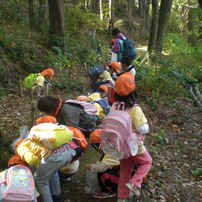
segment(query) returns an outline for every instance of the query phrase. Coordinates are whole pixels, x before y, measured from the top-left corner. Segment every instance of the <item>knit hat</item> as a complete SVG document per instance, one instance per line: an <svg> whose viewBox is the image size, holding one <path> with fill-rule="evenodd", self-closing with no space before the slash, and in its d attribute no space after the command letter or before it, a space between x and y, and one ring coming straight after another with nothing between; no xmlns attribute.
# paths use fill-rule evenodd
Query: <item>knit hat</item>
<svg viewBox="0 0 202 202"><path fill-rule="evenodd" d="M107 66L111 66L114 70L115 68L116 72L120 73L120 70L121 66L119 62L114 62L116 61L112 62Z"/></svg>
<svg viewBox="0 0 202 202"><path fill-rule="evenodd" d="M21 165L28 166L28 164L26 162L22 160L20 156L16 155L15 155L9 159L8 163L8 167L9 167L13 164L17 164Z"/></svg>
<svg viewBox="0 0 202 202"><path fill-rule="evenodd" d="M43 116L45 117L41 117L36 120L37 125L38 124L45 123L56 123L57 121L55 117L53 116Z"/></svg>
<svg viewBox="0 0 202 202"><path fill-rule="evenodd" d="M115 83L115 92L121 96L127 96L133 91L134 91L136 86L135 83L133 74L129 72L127 72L123 74L118 77Z"/></svg>
<svg viewBox="0 0 202 202"><path fill-rule="evenodd" d="M102 129L97 129L93 131L90 135L90 143L97 144L95 143L100 143L101 141L101 133Z"/></svg>
<svg viewBox="0 0 202 202"><path fill-rule="evenodd" d="M49 76L51 80L54 76L54 71L52 69L48 68L49 69L45 69L45 70L41 72L41 76L42 74L44 76L49 75Z"/></svg>
<svg viewBox="0 0 202 202"><path fill-rule="evenodd" d="M77 100L80 101L87 102L88 101L88 97L84 95L81 95L77 97Z"/></svg>
<svg viewBox="0 0 202 202"><path fill-rule="evenodd" d="M107 94L108 90L108 89L106 85L100 85L99 88L100 89L104 90Z"/></svg>

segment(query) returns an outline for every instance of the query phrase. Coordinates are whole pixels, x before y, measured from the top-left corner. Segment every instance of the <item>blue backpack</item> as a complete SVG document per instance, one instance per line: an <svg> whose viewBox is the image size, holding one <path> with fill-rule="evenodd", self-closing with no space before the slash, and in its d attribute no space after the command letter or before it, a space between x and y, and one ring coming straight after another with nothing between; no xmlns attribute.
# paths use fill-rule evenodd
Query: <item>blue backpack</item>
<svg viewBox="0 0 202 202"><path fill-rule="evenodd" d="M87 73L88 73L88 75L92 81L96 81L99 77L100 74L105 71L106 67L101 65L98 65L90 67Z"/></svg>
<svg viewBox="0 0 202 202"><path fill-rule="evenodd" d="M122 51L123 56L135 57L137 54L134 42L132 40L128 39L129 38L123 39L121 37L121 39L123 42L123 53Z"/></svg>
<svg viewBox="0 0 202 202"><path fill-rule="evenodd" d="M110 111L110 107L111 108L109 104L108 104L106 100L102 99L98 99L100 100L96 100L90 103L93 103L91 104L97 103L101 105L104 110L106 115L108 115Z"/></svg>

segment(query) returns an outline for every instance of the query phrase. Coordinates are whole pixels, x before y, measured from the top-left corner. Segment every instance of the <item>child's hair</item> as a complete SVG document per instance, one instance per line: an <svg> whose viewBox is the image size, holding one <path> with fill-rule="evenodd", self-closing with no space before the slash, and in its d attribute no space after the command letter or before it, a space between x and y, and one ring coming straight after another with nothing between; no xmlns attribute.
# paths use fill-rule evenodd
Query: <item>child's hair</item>
<svg viewBox="0 0 202 202"><path fill-rule="evenodd" d="M124 102L126 110L127 108L131 108L134 104L138 104L137 94L137 90L135 90L132 92L127 96L121 96L117 93L115 91L115 100L119 102Z"/></svg>
<svg viewBox="0 0 202 202"><path fill-rule="evenodd" d="M45 113L53 115L57 109L60 102L58 98L54 98L49 96L44 96L46 97L41 98L38 103L38 108L41 112L45 112Z"/></svg>
<svg viewBox="0 0 202 202"><path fill-rule="evenodd" d="M122 58L121 58L120 62L123 64L127 64L125 65L129 66L131 65L131 58L127 56L126 56Z"/></svg>
<svg viewBox="0 0 202 202"><path fill-rule="evenodd" d="M112 28L112 34L113 36L117 36L118 33L122 33L121 32L118 28L114 28L113 30Z"/></svg>

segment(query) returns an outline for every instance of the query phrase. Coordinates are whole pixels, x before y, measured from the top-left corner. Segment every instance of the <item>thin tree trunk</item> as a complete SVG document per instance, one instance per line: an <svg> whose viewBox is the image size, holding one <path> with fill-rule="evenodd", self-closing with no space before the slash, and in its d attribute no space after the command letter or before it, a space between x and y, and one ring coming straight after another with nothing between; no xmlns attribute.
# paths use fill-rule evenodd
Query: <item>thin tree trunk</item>
<svg viewBox="0 0 202 202"><path fill-rule="evenodd" d="M63 0L48 0L49 6L49 17L50 33L53 37L54 38L55 38L53 43L58 46L62 48L63 52L66 52L66 43L64 38L65 34L65 25L64 8L64 4Z"/></svg>
<svg viewBox="0 0 202 202"><path fill-rule="evenodd" d="M157 35L156 48L156 53L160 55L162 54L163 44L164 37L165 35L166 29L169 19L172 6L172 4L173 0L161 0L161 3L159 12L158 29Z"/></svg>
<svg viewBox="0 0 202 202"><path fill-rule="evenodd" d="M34 4L33 0L28 0L29 14L29 27L30 29L34 29L36 25L35 20Z"/></svg>
<svg viewBox="0 0 202 202"><path fill-rule="evenodd" d="M157 35L158 23L158 0L152 0L152 17L151 21L150 34L149 38L148 51L151 54L156 48L156 39Z"/></svg>

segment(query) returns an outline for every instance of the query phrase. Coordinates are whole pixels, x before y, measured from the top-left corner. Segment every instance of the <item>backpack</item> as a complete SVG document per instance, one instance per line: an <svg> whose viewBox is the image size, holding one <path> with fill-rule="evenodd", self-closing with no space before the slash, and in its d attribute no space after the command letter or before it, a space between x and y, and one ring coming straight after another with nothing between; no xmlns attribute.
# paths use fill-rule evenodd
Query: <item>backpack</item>
<svg viewBox="0 0 202 202"><path fill-rule="evenodd" d="M106 115L108 115L110 111L110 107L111 108L107 102L107 101L103 99L98 99L100 100L93 100L95 101L91 102L92 104L97 103L100 105L101 105L101 106L104 110Z"/></svg>
<svg viewBox="0 0 202 202"><path fill-rule="evenodd" d="M74 106L79 108L82 109L83 112L78 116L74 115L74 119L78 121L78 126L76 128L80 129L82 132L85 131L93 131L95 129L96 125L96 123L94 119L92 114L86 112L83 106L82 105L77 103L78 102L70 101L65 101L65 104L69 105L69 110L71 113L71 106Z"/></svg>
<svg viewBox="0 0 202 202"><path fill-rule="evenodd" d="M104 153L109 155L115 158L122 159L123 159L127 158L131 156L135 156L138 150L138 135L132 131L132 121L130 116L128 112L130 109L126 111L127 110L119 110L121 109L121 105L124 105L124 103L119 103L116 110L111 110L107 116L105 118L102 123L101 140L100 148L102 149Z"/></svg>
<svg viewBox="0 0 202 202"><path fill-rule="evenodd" d="M32 202L36 201L36 193L33 175L32 174L30 170L25 166L21 165L14 165L16 166L12 166L9 168L0 173L0 201L7 202Z"/></svg>
<svg viewBox="0 0 202 202"><path fill-rule="evenodd" d="M135 57L137 54L134 42L132 40L128 39L129 38L123 39L121 37L121 39L123 42L123 50L122 52L123 56Z"/></svg>
<svg viewBox="0 0 202 202"><path fill-rule="evenodd" d="M26 77L25 78L23 82L24 87L30 89L32 89L33 85L34 86L36 79L37 76L42 75L38 73L32 73L30 74Z"/></svg>
<svg viewBox="0 0 202 202"><path fill-rule="evenodd" d="M99 75L105 71L106 67L101 65L95 65L97 66L93 66L89 68L88 73L89 78L93 81L96 81L99 77Z"/></svg>
<svg viewBox="0 0 202 202"><path fill-rule="evenodd" d="M74 137L80 146L84 154L86 152L87 146L88 144L86 139L84 135L81 130L78 129L74 127L68 126L68 128L74 132Z"/></svg>

